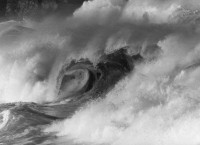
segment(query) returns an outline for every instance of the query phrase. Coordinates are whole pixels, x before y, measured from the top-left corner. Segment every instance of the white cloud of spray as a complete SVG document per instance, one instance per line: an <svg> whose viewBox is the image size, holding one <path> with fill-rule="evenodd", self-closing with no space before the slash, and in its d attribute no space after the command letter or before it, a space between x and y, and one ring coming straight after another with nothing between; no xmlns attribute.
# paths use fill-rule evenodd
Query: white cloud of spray
<svg viewBox="0 0 200 145"><path fill-rule="evenodd" d="M60 56L59 52L63 45L67 40L62 38L58 35L52 35L42 34L38 32L31 33L29 29L23 31L24 28L17 22L5 22L0 25L1 30L0 49L0 59L1 57L0 68L0 103L19 102L19 101L26 102L40 102L49 101L53 99L53 92L49 93L52 89L54 84L49 82L56 78L48 78L57 60L57 57ZM11 23L11 25L7 25Z"/></svg>
<svg viewBox="0 0 200 145"><path fill-rule="evenodd" d="M114 89L107 94L105 98L93 101L75 113L72 117L60 122L53 123L45 132L57 132L58 139L56 140L56 144L61 144L67 140L72 140L76 143L95 144L130 145L189 145L196 145L200 144L200 139L199 135L200 131L199 114L200 109L199 104L200 83L199 66L199 40L198 21L199 13L196 9L200 8L197 0L192 2L180 0L175 1L159 0L135 0L129 1L96 0L89 2L85 2L82 7L75 12L73 16L66 21L71 21L71 29L78 28L73 32L87 32L87 27L91 28L88 37L84 39L87 45L90 44L90 37L95 38L96 42L94 46L98 50L106 47L106 51L111 51L119 46L130 45L132 49L139 49L139 51L145 51L157 55L157 59L150 62L145 62L137 66L131 74L117 84ZM157 44L160 48L160 53L153 53L148 46ZM82 42L81 35L85 33L81 33L78 37ZM148 56L143 53L145 58L148 60Z"/></svg>

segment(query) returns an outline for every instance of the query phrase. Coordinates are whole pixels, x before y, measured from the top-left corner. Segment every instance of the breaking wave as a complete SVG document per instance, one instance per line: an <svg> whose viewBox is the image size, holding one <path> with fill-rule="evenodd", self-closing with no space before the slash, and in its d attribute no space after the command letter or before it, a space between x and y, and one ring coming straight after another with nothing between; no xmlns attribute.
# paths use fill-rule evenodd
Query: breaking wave
<svg viewBox="0 0 200 145"><path fill-rule="evenodd" d="M85 2L82 6L73 12L71 16L61 17L51 16L39 22L26 19L22 21L8 21L0 23L0 144L73 144L139 145L198 145L200 141L200 102L199 96L200 92L200 49L199 45L200 33L199 29L200 7L198 0L187 1L183 0L168 1L156 0L94 0Z"/></svg>

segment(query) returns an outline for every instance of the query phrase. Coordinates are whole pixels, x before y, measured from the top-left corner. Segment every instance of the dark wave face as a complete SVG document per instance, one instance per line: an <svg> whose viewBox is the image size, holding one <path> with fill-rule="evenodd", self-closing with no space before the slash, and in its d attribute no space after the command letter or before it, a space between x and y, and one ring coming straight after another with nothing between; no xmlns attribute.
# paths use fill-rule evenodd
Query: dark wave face
<svg viewBox="0 0 200 145"><path fill-rule="evenodd" d="M123 49L121 49L110 54L101 56L99 63L94 66L93 63L86 59L87 60L81 59L83 60L73 61L65 67L63 67L58 77L58 81L59 99L69 98L73 100L80 99L82 95L87 94L92 94L92 96L97 96L95 95L100 94L110 89L118 81L124 76L134 69L133 68L133 62L138 62L142 60L142 58L139 54L135 56L131 56L126 53L126 49L121 48Z"/></svg>

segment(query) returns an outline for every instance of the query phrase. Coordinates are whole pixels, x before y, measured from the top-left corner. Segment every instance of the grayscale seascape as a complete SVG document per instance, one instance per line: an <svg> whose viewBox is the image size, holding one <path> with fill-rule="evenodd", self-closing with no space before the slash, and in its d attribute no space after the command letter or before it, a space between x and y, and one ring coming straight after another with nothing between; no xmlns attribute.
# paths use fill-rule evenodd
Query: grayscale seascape
<svg viewBox="0 0 200 145"><path fill-rule="evenodd" d="M80 0L0 0L0 145L200 145L200 12L200 0L92 0L86 1Z"/></svg>

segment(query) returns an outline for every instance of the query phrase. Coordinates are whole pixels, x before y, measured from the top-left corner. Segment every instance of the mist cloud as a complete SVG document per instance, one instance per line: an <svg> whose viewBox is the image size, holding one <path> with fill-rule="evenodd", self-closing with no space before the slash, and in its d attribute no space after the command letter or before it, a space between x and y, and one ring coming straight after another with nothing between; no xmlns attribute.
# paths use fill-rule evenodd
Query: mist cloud
<svg viewBox="0 0 200 145"><path fill-rule="evenodd" d="M176 145L186 145L188 144L197 145L200 141L198 136L200 127L199 123L199 82L198 84L199 76L199 6L198 1L170 0L131 0L127 1L97 0L85 2L72 16L66 19L66 27L69 33L71 39L70 43L74 51L82 53L92 50L97 52L102 51L108 53L121 47L128 45L131 52L138 52L142 54L146 61L136 67L132 74L117 84L113 90L107 94L105 99L98 100L94 101L87 105L70 118L54 124L46 129L47 132L57 132L58 139L56 143L66 140L71 139L75 142L81 143L108 144L119 145L123 144L132 145L142 144L159 145L171 144ZM156 58L151 61L152 55Z"/></svg>

